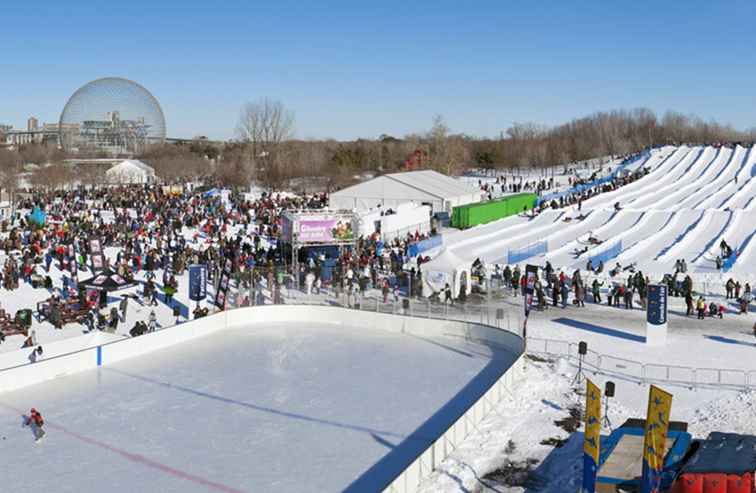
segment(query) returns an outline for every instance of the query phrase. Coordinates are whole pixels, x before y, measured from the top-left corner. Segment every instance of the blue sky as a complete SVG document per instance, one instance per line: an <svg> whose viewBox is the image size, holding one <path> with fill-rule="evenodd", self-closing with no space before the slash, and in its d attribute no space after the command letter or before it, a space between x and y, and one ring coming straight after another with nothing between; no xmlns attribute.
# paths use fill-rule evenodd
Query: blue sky
<svg viewBox="0 0 756 493"><path fill-rule="evenodd" d="M0 8L0 122L20 127L32 113L44 121L56 121L68 97L84 83L103 76L121 76L140 82L157 96L166 115L169 136L186 137L202 134L215 138L232 138L242 103L264 97L280 100L296 113L296 135L301 138L374 138L383 133L399 136L429 129L433 114L442 114L453 131L492 137L515 121L555 124L600 110L646 106L658 112L672 109L727 123L742 129L756 127L756 2L649 2L509 2L505 1L325 2L186 1L68 2L41 0L29 3L13 2Z"/></svg>

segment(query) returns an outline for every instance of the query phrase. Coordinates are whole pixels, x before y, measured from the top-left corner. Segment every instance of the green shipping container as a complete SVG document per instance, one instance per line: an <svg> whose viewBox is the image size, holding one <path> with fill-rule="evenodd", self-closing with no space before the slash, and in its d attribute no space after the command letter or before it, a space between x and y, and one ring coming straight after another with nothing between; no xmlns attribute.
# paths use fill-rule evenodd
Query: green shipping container
<svg viewBox="0 0 756 493"><path fill-rule="evenodd" d="M466 205L458 207L454 207L452 213L452 226L460 229L464 229L482 224L484 224L532 209L536 205L537 195L532 193L521 193L490 201Z"/></svg>

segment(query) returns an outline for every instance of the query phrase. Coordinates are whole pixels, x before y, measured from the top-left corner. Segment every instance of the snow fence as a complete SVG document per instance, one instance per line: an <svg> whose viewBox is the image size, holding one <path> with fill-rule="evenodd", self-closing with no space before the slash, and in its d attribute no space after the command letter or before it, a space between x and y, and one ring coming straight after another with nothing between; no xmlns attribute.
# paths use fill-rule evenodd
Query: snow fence
<svg viewBox="0 0 756 493"><path fill-rule="evenodd" d="M507 264L512 265L517 264L522 261L534 256L544 254L548 252L548 242L544 240L531 244L519 249L515 249L508 251L507 260Z"/></svg>
<svg viewBox="0 0 756 493"><path fill-rule="evenodd" d="M321 323L351 327L355 326L410 334L423 337L440 335L458 337L511 353L513 362L486 391L423 451L396 476L382 487L384 491L394 493L414 493L421 483L481 423L502 399L511 394L511 386L523 375L525 342L519 335L500 328L468 321L434 319L364 311L339 307L311 305L265 305L225 311L137 337L96 345L28 364L0 370L0 393L13 390L104 366L203 337L228 329L245 327L257 323Z"/></svg>

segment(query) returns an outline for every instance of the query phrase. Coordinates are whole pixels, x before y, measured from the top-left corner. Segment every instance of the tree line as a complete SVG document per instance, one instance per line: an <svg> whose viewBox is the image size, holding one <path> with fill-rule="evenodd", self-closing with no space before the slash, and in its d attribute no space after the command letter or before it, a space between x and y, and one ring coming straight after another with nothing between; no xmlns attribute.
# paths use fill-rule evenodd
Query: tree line
<svg viewBox="0 0 756 493"><path fill-rule="evenodd" d="M660 117L647 108L596 113L551 127L532 123L515 123L495 138L481 138L452 132L442 116L434 116L427 131L398 137L385 134L373 139L358 139L353 141L319 140L303 140L295 138L295 114L279 101L262 99L242 106L236 127L236 139L223 144L214 144L199 140L191 143L153 146L136 157L153 166L162 182L176 183L198 180L236 187L246 187L252 182L275 188L285 186L304 189L310 187L333 190L368 175L415 169L433 169L452 176L472 167L499 170L546 167L605 157L631 154L653 146L684 143L707 144L738 142L748 145L756 141L756 129L744 132L722 124L675 112L668 112ZM93 166L74 171L62 165L65 155L59 148L49 145L26 145L14 151L0 149L0 187L10 187L23 162L41 164L29 173L32 185L55 187L74 181L94 184L104 182L104 173Z"/></svg>

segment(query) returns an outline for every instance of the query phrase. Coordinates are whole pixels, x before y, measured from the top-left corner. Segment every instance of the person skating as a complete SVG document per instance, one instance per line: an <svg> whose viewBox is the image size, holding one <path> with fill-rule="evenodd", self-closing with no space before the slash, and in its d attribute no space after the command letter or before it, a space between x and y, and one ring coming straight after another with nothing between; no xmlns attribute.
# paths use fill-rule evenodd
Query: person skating
<svg viewBox="0 0 756 493"><path fill-rule="evenodd" d="M34 435L36 442L39 442L46 434L43 428L44 420L42 416L35 408L31 408L29 416L24 416L24 426L30 426Z"/></svg>

